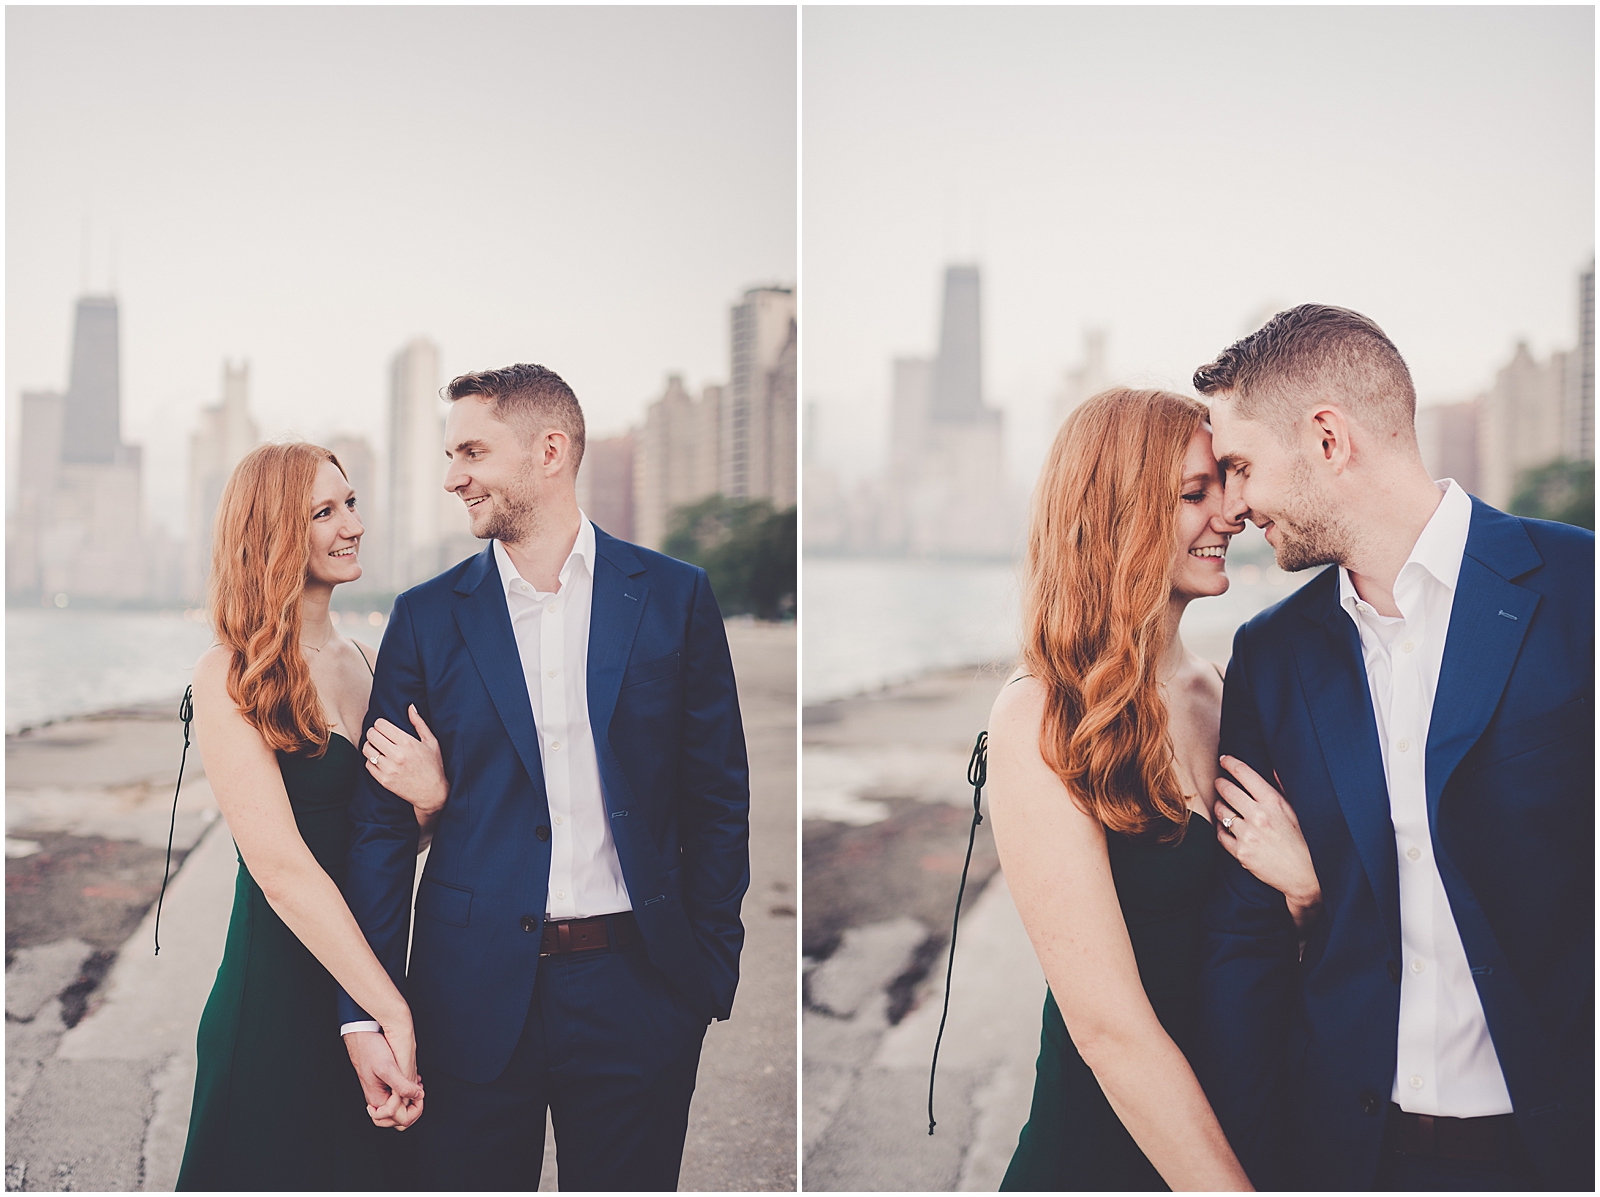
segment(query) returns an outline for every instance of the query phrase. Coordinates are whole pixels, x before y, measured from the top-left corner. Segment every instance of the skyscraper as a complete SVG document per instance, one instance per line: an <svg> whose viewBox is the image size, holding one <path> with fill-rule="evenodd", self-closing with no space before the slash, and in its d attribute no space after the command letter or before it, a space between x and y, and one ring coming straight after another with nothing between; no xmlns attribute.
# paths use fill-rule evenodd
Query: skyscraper
<svg viewBox="0 0 1600 1197"><path fill-rule="evenodd" d="M149 594L140 449L120 442L118 307L114 297L86 295L76 305L69 383L65 396L48 391L24 394L20 440L18 511L11 529L8 591L14 594L58 594L95 600L126 601L143 599Z"/></svg>
<svg viewBox="0 0 1600 1197"><path fill-rule="evenodd" d="M664 393L647 408L644 425L635 433L632 457L633 479L633 539L644 546L660 550L669 534L672 511L717 493L719 472L720 418L727 387L706 386L697 400L684 388L681 375L669 375Z"/></svg>
<svg viewBox="0 0 1600 1197"><path fill-rule="evenodd" d="M981 339L980 280L978 268L972 265L951 265L945 271L939 346L934 373L929 417L936 423L963 423L986 420L993 415L983 404Z"/></svg>
<svg viewBox="0 0 1600 1197"><path fill-rule="evenodd" d="M418 337L408 342L392 360L390 374L390 424L387 539L391 587L398 591L427 579L439 570L445 494L442 487L445 470L443 451L444 404L440 398L439 348L427 338Z"/></svg>
<svg viewBox="0 0 1600 1197"><path fill-rule="evenodd" d="M66 431L62 446L63 462L109 464L116 460L120 441L119 313L116 298L109 296L86 296L77 300L68 389L65 398L64 427Z"/></svg>
<svg viewBox="0 0 1600 1197"><path fill-rule="evenodd" d="M750 289L732 311L732 354L730 382L724 393L721 426L722 447L719 456L720 492L731 499L773 498L773 427L770 388L773 373L791 337L791 328L796 316L795 296L792 288L764 287ZM793 434L791 430L788 442L792 454Z"/></svg>
<svg viewBox="0 0 1600 1197"><path fill-rule="evenodd" d="M249 413L249 363L224 362L220 402L202 409L190 442L189 489L184 585L184 595L196 603L204 598L206 580L210 571L215 514L226 483L237 463L261 440L258 426Z"/></svg>
<svg viewBox="0 0 1600 1197"><path fill-rule="evenodd" d="M1570 356L1566 392L1566 407L1563 424L1563 456L1575 460L1593 460L1595 447L1594 412L1595 336L1594 298L1595 264L1593 260L1579 278L1578 344Z"/></svg>
<svg viewBox="0 0 1600 1197"><path fill-rule="evenodd" d="M881 515L878 545L882 550L919 556L1002 557L1013 553L1016 528L1003 466L1001 412L985 405L982 384L980 276L976 266L954 265L945 270L937 355L932 358L900 358L894 362L888 478L890 501Z"/></svg>

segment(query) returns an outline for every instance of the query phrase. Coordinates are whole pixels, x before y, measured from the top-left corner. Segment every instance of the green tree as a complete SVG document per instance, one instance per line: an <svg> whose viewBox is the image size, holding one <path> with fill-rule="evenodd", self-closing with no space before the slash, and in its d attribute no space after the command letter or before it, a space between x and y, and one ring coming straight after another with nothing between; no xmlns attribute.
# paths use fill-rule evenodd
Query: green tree
<svg viewBox="0 0 1600 1197"><path fill-rule="evenodd" d="M697 503L674 509L664 551L669 555L705 568L723 614L752 614L768 620L794 616L797 587L797 533L796 508L775 511L767 500L741 501L715 495Z"/></svg>
<svg viewBox="0 0 1600 1197"><path fill-rule="evenodd" d="M1567 523L1593 530L1595 526L1594 462L1559 459L1520 473L1515 494L1510 504L1512 514Z"/></svg>

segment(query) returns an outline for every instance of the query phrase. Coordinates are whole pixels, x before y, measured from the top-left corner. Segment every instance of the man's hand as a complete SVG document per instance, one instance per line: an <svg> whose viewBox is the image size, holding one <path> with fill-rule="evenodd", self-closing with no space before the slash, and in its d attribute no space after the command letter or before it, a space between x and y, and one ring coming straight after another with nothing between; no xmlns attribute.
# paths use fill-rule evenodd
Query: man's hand
<svg viewBox="0 0 1600 1197"><path fill-rule="evenodd" d="M402 1132L422 1115L424 1090L415 1072L415 1051L409 1032L393 1032L352 1031L343 1037L366 1098L368 1112L377 1127L394 1127Z"/></svg>

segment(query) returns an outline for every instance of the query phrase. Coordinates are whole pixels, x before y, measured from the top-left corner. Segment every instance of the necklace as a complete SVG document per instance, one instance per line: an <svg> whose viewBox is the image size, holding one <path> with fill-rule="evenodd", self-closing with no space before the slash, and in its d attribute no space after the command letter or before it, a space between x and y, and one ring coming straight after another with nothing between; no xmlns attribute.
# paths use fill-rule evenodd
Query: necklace
<svg viewBox="0 0 1600 1197"><path fill-rule="evenodd" d="M321 646L313 646L301 641L301 647L308 649L314 652L320 653L332 639L334 633L331 625L328 632Z"/></svg>

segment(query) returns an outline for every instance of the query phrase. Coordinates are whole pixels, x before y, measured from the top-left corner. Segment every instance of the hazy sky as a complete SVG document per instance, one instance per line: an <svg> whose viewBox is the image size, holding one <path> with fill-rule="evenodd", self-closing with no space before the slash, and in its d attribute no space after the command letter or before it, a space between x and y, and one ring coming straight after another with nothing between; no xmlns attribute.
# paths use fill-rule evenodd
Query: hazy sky
<svg viewBox="0 0 1600 1197"><path fill-rule="evenodd" d="M1080 361L1084 329L1105 328L1113 370L1127 380L1187 390L1194 368L1251 328L1261 312L1312 300L1354 307L1378 320L1410 363L1422 400L1467 396L1486 386L1521 336L1540 354L1575 341L1577 276L1594 252L1593 8L1168 8L806 8L803 21L803 395L821 401L823 451L850 474L877 465L883 450L891 356L933 351L943 264L972 257L983 265L986 391L1009 414L1007 444L1018 470L1032 477L1050 431L1044 412L1063 372Z"/></svg>
<svg viewBox="0 0 1600 1197"><path fill-rule="evenodd" d="M10 430L20 389L66 385L73 300L82 288L85 220L90 226L89 289L107 289L113 262L122 318L124 438L146 445L146 489L156 518L181 531L188 437L200 406L217 401L224 357L250 360L253 408L266 434L353 431L378 438L386 422L388 360L413 335L439 343L444 375L531 359L556 369L575 387L595 435L623 431L676 370L694 387L728 377L729 306L747 286L796 278L795 11L785 8L9 8L6 12L6 395Z"/></svg>

